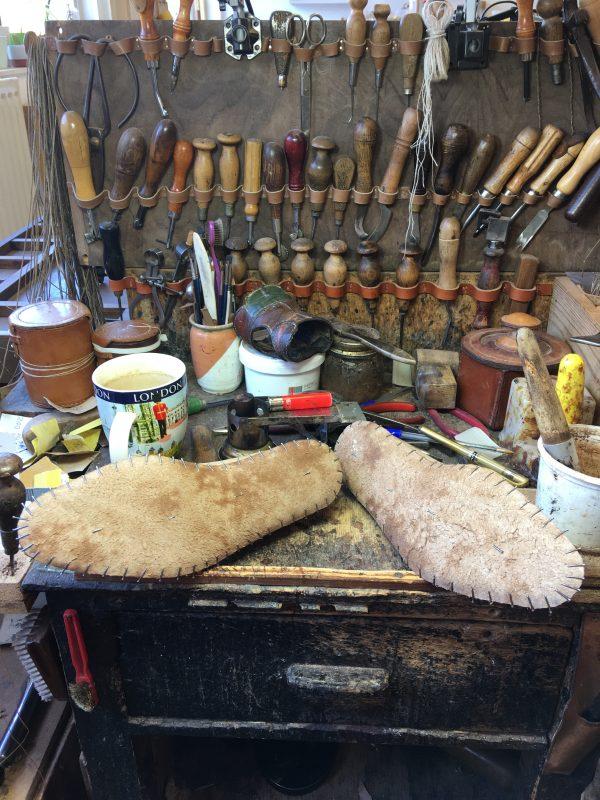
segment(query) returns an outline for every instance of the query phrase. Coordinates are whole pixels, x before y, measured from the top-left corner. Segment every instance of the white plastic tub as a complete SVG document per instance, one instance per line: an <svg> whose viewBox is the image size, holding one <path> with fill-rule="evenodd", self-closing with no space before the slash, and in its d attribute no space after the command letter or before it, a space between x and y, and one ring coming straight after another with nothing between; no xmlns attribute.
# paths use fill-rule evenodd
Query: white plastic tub
<svg viewBox="0 0 600 800"><path fill-rule="evenodd" d="M578 549L600 553L600 472L598 468L600 461L600 427L585 425L572 425L571 431L578 445L578 452L581 464L590 472L594 472L596 476L585 474L567 467L554 459L545 449L541 437L538 441L538 449L540 457L536 499L536 504L566 535Z"/></svg>
<svg viewBox="0 0 600 800"><path fill-rule="evenodd" d="M259 396L277 396L319 389L321 367L324 361L324 354L317 354L301 362L290 362L268 356L260 353L243 341L240 346L239 357L244 367L246 389L249 393Z"/></svg>

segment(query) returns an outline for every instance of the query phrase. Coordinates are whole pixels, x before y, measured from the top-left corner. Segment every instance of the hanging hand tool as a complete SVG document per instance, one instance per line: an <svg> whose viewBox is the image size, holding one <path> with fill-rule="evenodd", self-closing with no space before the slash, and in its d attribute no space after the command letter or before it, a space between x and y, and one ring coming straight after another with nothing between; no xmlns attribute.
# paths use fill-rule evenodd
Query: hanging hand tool
<svg viewBox="0 0 600 800"><path fill-rule="evenodd" d="M505 251L503 246L506 241L510 224L510 218L505 217L491 218L487 227L487 243L483 252L484 256L483 265L477 281L477 288L485 290L496 289L500 283L500 264ZM489 317L493 303L486 301L477 301L477 312L472 327L476 329L490 328Z"/></svg>
<svg viewBox="0 0 600 800"><path fill-rule="evenodd" d="M494 154L496 145L496 138L490 134L485 134L480 137L472 150L456 194L456 198L450 208L448 217L456 217L460 222L470 201L471 196L478 186L490 164Z"/></svg>
<svg viewBox="0 0 600 800"><path fill-rule="evenodd" d="M165 277L162 271L164 264L164 254L159 248L150 248L143 253L146 270L141 273L138 279L140 283L150 286L153 306L156 312L156 317L157 323L161 329L164 323L164 310L160 299L159 290L163 290L165 285ZM130 319L134 319L133 313L136 307L144 300L148 300L148 294L138 294L129 305L129 313Z"/></svg>
<svg viewBox="0 0 600 800"><path fill-rule="evenodd" d="M90 61L82 111L82 118L87 129L90 146L90 154L94 186L97 194L104 188L105 160L105 142L111 132L111 124L109 104L105 86L100 57L91 55L87 57ZM131 73L134 86L134 100L129 110L117 124L118 129L126 124L136 110L139 98L139 83L137 73L129 55L123 54ZM103 122L102 126L90 126L90 119L92 99L96 76L98 77L98 85L97 90L100 96ZM58 100L65 111L69 110L64 102L60 88L59 79L60 67L65 54L59 53L56 59L54 70L54 83ZM90 36L83 34L76 34L69 37L68 41L92 41ZM108 42L108 39L98 39L97 44Z"/></svg>
<svg viewBox="0 0 600 800"><path fill-rule="evenodd" d="M455 217L450 216L445 218L440 224L439 239L438 243L440 264L437 285L443 290L454 290L458 287L457 269L458 255L460 243L460 221ZM448 347L453 326L452 300L445 300L444 303L446 307L448 319L440 347L444 350Z"/></svg>
<svg viewBox="0 0 600 800"><path fill-rule="evenodd" d="M420 54L416 49L415 52L401 54L402 70L403 92L407 99L407 104L410 105L411 97L414 93ZM409 13L404 15L400 24L399 37L400 42L422 42L424 34L424 23L421 14L417 13Z"/></svg>
<svg viewBox="0 0 600 800"><path fill-rule="evenodd" d="M345 39L346 43L358 49L357 54L348 54L349 66L350 108L350 115L348 120L348 124L352 123L354 112L355 91L357 82L359 64L362 56L362 51L366 43L367 23L364 14L364 9L367 4L367 0L350 0L351 12L346 22Z"/></svg>
<svg viewBox="0 0 600 800"><path fill-rule="evenodd" d="M427 200L427 184L431 167L431 156L426 143L423 139L413 151L414 174L411 194L408 207L409 212L406 235L407 246L421 250L420 214Z"/></svg>
<svg viewBox="0 0 600 800"><path fill-rule="evenodd" d="M587 140L570 169L558 181L555 188L549 195L547 199L546 207L537 212L535 216L517 239L517 248L521 250L526 247L543 226L552 210L561 206L569 196L573 194L582 179L600 159L600 128L597 128Z"/></svg>
<svg viewBox="0 0 600 800"><path fill-rule="evenodd" d="M18 455L3 451L0 455L0 533L3 550L9 558L10 575L14 575L14 557L19 551L17 522L22 512L26 499L26 491L22 482L15 476L23 470L23 462ZM25 538L26 534L21 538Z"/></svg>
<svg viewBox="0 0 600 800"><path fill-rule="evenodd" d="M564 215L567 220L574 223L579 223L589 212L591 208L596 212L600 198L600 162L590 171L583 182L577 190L572 196L568 204L565 208Z"/></svg>
<svg viewBox="0 0 600 800"><path fill-rule="evenodd" d="M539 265L539 261L535 256L527 254L522 254L516 271L512 281L513 286L520 289L531 289L535 287ZM511 300L509 310L509 314L518 313L527 313L529 308L529 303L515 300Z"/></svg>
<svg viewBox="0 0 600 800"><path fill-rule="evenodd" d="M103 245L103 265L105 273L110 280L122 280L125 276L125 263L120 241L120 230L118 224L113 221L104 221L99 224L99 235ZM119 310L119 317L122 319L123 314L122 299L123 290L115 292Z"/></svg>
<svg viewBox="0 0 600 800"><path fill-rule="evenodd" d="M300 129L292 129L286 136L284 142L284 148L288 169L288 186L292 207L293 217L292 230L290 234L290 239L302 238L303 234L300 217L305 191L304 166L307 148L307 140L305 134Z"/></svg>
<svg viewBox="0 0 600 800"><path fill-rule="evenodd" d="M71 661L75 674L75 683L69 682L69 692L74 702L90 713L99 703L98 694L89 665L88 653L79 618L78 612L73 609L66 609L63 613L63 619ZM81 705L81 699L78 703L76 698L85 698Z"/></svg>
<svg viewBox="0 0 600 800"><path fill-rule="evenodd" d="M554 383L551 379L534 332L526 328L520 328L516 335L517 346L528 388L536 420L544 446L549 454L558 461L575 470L579 469L578 454L567 421L556 392Z"/></svg>
<svg viewBox="0 0 600 800"><path fill-rule="evenodd" d="M288 21L292 15L289 11L278 10L273 12L270 17L270 36L277 76L279 88L283 90L287 85L287 81L291 56L290 52L281 52L276 49L276 42L287 42L287 27Z"/></svg>
<svg viewBox="0 0 600 800"><path fill-rule="evenodd" d="M335 189L346 191L351 189L356 169L355 162L349 156L341 155L335 161L333 167L333 185ZM336 230L336 239L341 239L341 228L343 224L347 203L334 200L334 219Z"/></svg>
<svg viewBox="0 0 600 800"><path fill-rule="evenodd" d="M557 86L562 84L564 79L563 71L564 51L564 29L561 15L562 9L562 0L538 0L536 11L542 18L540 29L540 39L546 41L553 50L547 54L548 62L550 66L552 83Z"/></svg>
<svg viewBox="0 0 600 800"><path fill-rule="evenodd" d="M441 159L434 183L434 195L435 211L428 242L424 251L422 262L422 268L427 264L435 243L442 215L442 209L451 194L460 161L466 152L469 144L469 129L461 124L450 124L441 139Z"/></svg>
<svg viewBox="0 0 600 800"><path fill-rule="evenodd" d="M88 134L84 121L78 113L73 111L65 111L61 118L60 130L63 147L71 170L76 194L81 201L91 201L96 195L92 175ZM93 208L82 209L83 216L87 219L87 227L83 237L89 245L98 239L98 230Z"/></svg>
<svg viewBox="0 0 600 800"><path fill-rule="evenodd" d="M263 158L263 165L265 189L269 192L282 193L285 185L286 167L285 154L280 144L275 142L269 142L264 145ZM282 209L283 197L276 196L273 203L268 197L271 208L272 225L277 247L277 254L280 260L286 260L289 254L287 249L282 243Z"/></svg>
<svg viewBox="0 0 600 800"><path fill-rule="evenodd" d="M113 184L109 192L109 201L119 201L125 199L128 195L132 188L146 156L146 142L140 129L132 127L122 133L116 148L115 159L115 174ZM113 213L113 222L118 222L124 210L115 209Z"/></svg>
<svg viewBox="0 0 600 800"><path fill-rule="evenodd" d="M485 181L478 193L478 202L471 210L462 226L463 232L478 214L482 208L491 206L493 202L511 176L534 148L539 138L540 132L531 126L527 126L520 131L511 145L511 147L489 177Z"/></svg>
<svg viewBox="0 0 600 800"><path fill-rule="evenodd" d="M354 145L357 168L357 172L355 184L355 191L366 195L371 193L373 189L372 164L377 134L377 125L371 117L364 117L357 122L354 131ZM354 227L356 234L361 240L366 239L368 235L364 228L364 221L368 210L370 197L366 203L357 205Z"/></svg>
<svg viewBox="0 0 600 800"><path fill-rule="evenodd" d="M139 39L144 42L157 42L161 38L156 28L154 21L154 0L133 0L133 3L139 15L141 27L139 35ZM168 117L168 112L165 107L158 88L158 78L157 73L160 66L160 57L159 53L144 52L144 57L146 66L150 73L151 77L154 95L162 117L164 118Z"/></svg>
<svg viewBox="0 0 600 800"><path fill-rule="evenodd" d="M186 42L189 38L191 33L191 26L190 13L193 0L180 0L180 2L178 14L173 24L173 33L172 37L174 41ZM171 71L171 80L170 87L172 93L175 90L178 80L182 56L173 55Z"/></svg>
<svg viewBox="0 0 600 800"><path fill-rule="evenodd" d="M415 109L409 107L404 110L403 117L394 142L388 165L379 189L378 202L380 208L379 221L377 226L367 238L371 241L376 242L384 235L389 225L392 214L392 208L406 161L411 147L417 136L420 120L420 113Z"/></svg>
<svg viewBox="0 0 600 800"><path fill-rule="evenodd" d="M189 269L191 275L192 248L182 241L175 246L176 266L174 271L170 279L170 283L178 283L185 278ZM185 293L167 289L168 294L164 309L163 327L166 327L172 316L179 298Z"/></svg>
<svg viewBox="0 0 600 800"><path fill-rule="evenodd" d="M307 49L311 52L324 42L327 32L327 26L321 14L312 13L306 21L299 14L294 14L288 19L286 33L287 40L292 47ZM311 125L312 77L312 59L300 61L300 126L305 135L309 138ZM313 22L318 26L319 33L315 36L312 32L311 26ZM297 35L295 28L297 22L300 29Z"/></svg>
<svg viewBox="0 0 600 800"><path fill-rule="evenodd" d="M332 185L333 167L331 153L336 146L333 140L325 136L317 136L311 141L312 157L307 166L307 181L310 193L310 202L312 222L310 239L314 241L318 219L325 206L325 199L314 198L312 192L324 192Z"/></svg>
<svg viewBox="0 0 600 800"><path fill-rule="evenodd" d="M194 148L192 142L185 140L178 140L175 145L173 155L173 179L170 192L182 192L186 187L187 176L192 164L194 156ZM180 218L183 207L183 202L174 202L168 201L168 230L166 241L160 242L166 245L167 249L172 249L172 244L176 221Z"/></svg>
<svg viewBox="0 0 600 800"><path fill-rule="evenodd" d="M140 197L149 198L155 194L160 186L160 182L166 171L173 155L177 137L177 130L175 124L170 119L162 119L156 125L151 138L146 167L144 184L138 193ZM133 225L134 229L142 229L148 208L140 203Z"/></svg>
<svg viewBox="0 0 600 800"><path fill-rule="evenodd" d="M591 91L600 99L600 72L596 58L595 48L589 30L593 27L596 31L600 30L600 22L590 8L585 8L583 1L580 8L577 0L564 0L563 13L563 18L569 41L576 49L583 95L584 99L584 107L588 128L590 128L594 118L593 99L591 95Z"/></svg>
<svg viewBox="0 0 600 800"><path fill-rule="evenodd" d="M222 146L222 150L219 162L219 171L221 188L222 192L236 192L239 184L240 164L237 147L243 138L238 134L224 133L226 134L218 134L217 140ZM229 238L231 229L231 222L235 212L235 199L231 200L223 198L226 220L225 235L225 239Z"/></svg>
<svg viewBox="0 0 600 800"><path fill-rule="evenodd" d="M389 45L391 41L391 31L388 19L391 12L391 7L387 4L381 4L377 3L374 7L373 11L375 19L375 23L371 31L371 45ZM386 56L375 56L371 53L375 69L375 90L376 94L375 111L375 121L378 122L380 99L380 94L383 80L383 76L387 60Z"/></svg>
<svg viewBox="0 0 600 800"><path fill-rule="evenodd" d="M422 252L420 248L409 245L405 247L401 246L399 254L400 261L396 270L396 282L400 287L407 288L413 287L418 284L421 270L421 260ZM411 300L401 299L397 301L397 307L399 314L399 335L398 339L399 345L401 348L403 344L404 325L406 316L411 304Z"/></svg>
<svg viewBox="0 0 600 800"><path fill-rule="evenodd" d="M261 139L252 138L245 140L244 151L244 171L243 192L246 200L244 208L245 217L248 224L248 243L251 247L254 242L253 228L259 214L260 200L252 197L246 198L246 193L255 194L260 193L261 189L262 163L262 143Z"/></svg>
<svg viewBox="0 0 600 800"><path fill-rule="evenodd" d="M529 101L531 96L531 64L535 55L535 40L536 30L533 15L533 0L516 0L517 4L518 14L516 29L517 44L521 43L523 49L520 53L520 58L523 64L523 98L525 102Z"/></svg>
<svg viewBox="0 0 600 800"><path fill-rule="evenodd" d="M208 192L214 187L214 183L215 173L212 153L217 147L216 143L213 139L207 138L197 138L193 140L193 145L196 151L193 173L194 181L194 188L199 191ZM205 230L205 225L207 218L210 198L205 199L197 199L198 215L198 233L203 237Z"/></svg>

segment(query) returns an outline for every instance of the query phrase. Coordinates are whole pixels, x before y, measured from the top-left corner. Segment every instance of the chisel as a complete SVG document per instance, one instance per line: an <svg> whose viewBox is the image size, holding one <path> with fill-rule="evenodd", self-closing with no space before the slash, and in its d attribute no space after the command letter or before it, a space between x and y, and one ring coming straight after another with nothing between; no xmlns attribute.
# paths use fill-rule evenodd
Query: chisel
<svg viewBox="0 0 600 800"><path fill-rule="evenodd" d="M408 107L405 111L394 142L389 162L380 187L378 202L380 210L378 225L367 238L371 241L378 242L385 233L389 225L392 214L392 205L395 200L393 196L398 190L403 170L411 147L417 136L421 114L415 109Z"/></svg>
<svg viewBox="0 0 600 800"><path fill-rule="evenodd" d="M371 45L388 45L391 41L391 31L388 19L391 12L391 7L387 4L381 4L377 3L374 7L373 12L375 19L375 23L371 31ZM371 56L375 67L375 120L378 121L380 99L380 95L387 58L379 56Z"/></svg>
<svg viewBox="0 0 600 800"><path fill-rule="evenodd" d="M536 31L533 15L533 0L517 0L518 17L516 27L516 34L517 42L521 41L523 44L526 40L535 39ZM525 47L525 51L520 53L520 58L523 64L523 98L525 102L529 101L531 96L531 63L534 59L535 55L535 41L529 50L529 46Z"/></svg>
<svg viewBox="0 0 600 800"><path fill-rule="evenodd" d="M285 154L281 145L276 142L269 142L264 145L263 156L263 165L265 189L269 192L281 193L285 186L286 168ZM283 198L276 195L272 199L268 197L271 210L272 226L277 247L277 254L280 260L285 260L289 254L287 249L282 243L282 208Z"/></svg>
<svg viewBox="0 0 600 800"><path fill-rule="evenodd" d="M215 172L212 153L217 147L216 143L213 139L207 138L197 138L193 140L193 145L196 151L193 171L194 185L195 189L202 192L209 192L214 186ZM205 226L208 214L210 199L197 199L198 215L198 232L202 237L205 232Z"/></svg>
<svg viewBox="0 0 600 800"><path fill-rule="evenodd" d="M67 111L62 114L60 125L60 133L63 146L71 170L76 196L83 201L89 201L96 197L96 191L93 182L90 153L90 146L87 128L82 118L77 112ZM98 229L93 208L82 209L82 213L87 221L87 227L83 237L89 245L98 239Z"/></svg>
<svg viewBox="0 0 600 800"><path fill-rule="evenodd" d="M303 203L305 190L304 167L307 149L307 140L303 131L299 129L292 129L286 136L284 142L284 148L288 169L288 185L292 207L293 219L290 239L303 238L300 216Z"/></svg>
<svg viewBox="0 0 600 800"><path fill-rule="evenodd" d="M109 201L120 201L127 197L132 188L146 156L146 142L141 130L133 126L122 133L117 144L115 156L115 174L113 184L109 192ZM113 222L118 222L124 210L116 208L113 212Z"/></svg>
<svg viewBox="0 0 600 800"><path fill-rule="evenodd" d="M494 154L496 145L496 138L490 134L483 134L478 140L471 152L459 186L456 193L456 198L450 208L448 217L456 217L460 222L474 192L490 164Z"/></svg>
<svg viewBox="0 0 600 800"><path fill-rule="evenodd" d="M177 137L176 125L169 119L162 119L156 125L151 138L146 166L144 184L138 193L140 197L149 198L155 194L160 186L160 182L165 173L173 155ZM142 229L148 208L140 203L133 224L134 229Z"/></svg>
<svg viewBox="0 0 600 800"><path fill-rule="evenodd" d="M572 196L564 211L565 218L571 222L578 223L589 213L590 209L597 210L597 206L600 199L600 163L598 163L588 174L582 184Z"/></svg>
<svg viewBox="0 0 600 800"><path fill-rule="evenodd" d="M422 259L422 267L426 266L435 243L442 215L442 209L451 195L459 163L466 152L469 144L469 129L461 124L450 124L444 134L441 141L441 161L433 184L435 211L429 238Z"/></svg>
<svg viewBox="0 0 600 800"><path fill-rule="evenodd" d="M364 117L356 123L354 131L354 145L357 169L355 188L356 192L366 194L371 193L373 188L372 164L377 134L377 125L371 117ZM357 204L357 207L354 226L356 234L361 240L366 239L368 235L364 228L364 220L367 213L370 200L370 196L366 204Z"/></svg>
<svg viewBox="0 0 600 800"><path fill-rule="evenodd" d="M184 140L179 140L175 145L173 156L173 162L174 166L173 179L170 191L175 192L182 192L186 187L186 182L188 173L192 165L194 154L194 148L192 142ZM168 249L172 249L172 244L176 221L180 218L183 207L183 202L174 202L168 201L168 230L166 239L164 243Z"/></svg>
<svg viewBox="0 0 600 800"><path fill-rule="evenodd" d="M227 197L226 193L235 193L239 187L240 163L237 148L243 138L238 134L225 133L217 135L217 140L222 146L221 155L219 161L219 171L226 221L224 239L228 239L231 231L231 222L235 212L236 198Z"/></svg>
<svg viewBox="0 0 600 800"><path fill-rule="evenodd" d="M555 188L549 195L546 203L547 207L540 210L520 235L517 240L517 249L523 250L531 241L543 226L548 218L551 211L563 205L567 198L574 193L583 178L600 159L600 128L598 128L587 140L570 169L558 181Z"/></svg>
<svg viewBox="0 0 600 800"><path fill-rule="evenodd" d="M363 11L367 4L367 0L350 0L351 11L346 23L345 36L345 40L349 45L364 49L366 43L367 23ZM360 55L348 54L349 66L350 106L350 116L348 120L348 124L352 123L354 112L355 89L357 81L359 65L362 53Z"/></svg>
<svg viewBox="0 0 600 800"><path fill-rule="evenodd" d="M471 210L462 226L463 232L477 215L482 208L490 207L512 175L534 148L539 138L540 132L531 126L527 126L521 130L512 143L510 149L488 178L484 182L483 186L478 192L478 202Z"/></svg>
<svg viewBox="0 0 600 800"><path fill-rule="evenodd" d="M262 143L261 139L251 138L245 141L244 152L244 174L243 191L245 199L245 203L244 210L245 218L248 223L248 243L251 247L254 242L254 235L253 231L259 212L260 204L260 200L253 197L246 197L246 193L257 195L261 190L262 162Z"/></svg>
<svg viewBox="0 0 600 800"><path fill-rule="evenodd" d="M178 14L173 24L173 32L172 37L174 41L181 42L185 42L190 37L191 27L190 13L193 0L180 0ZM171 74L170 89L172 93L175 90L178 80L182 57L177 55L173 55Z"/></svg>
<svg viewBox="0 0 600 800"><path fill-rule="evenodd" d="M313 138L311 142L312 156L307 167L307 180L309 191L323 192L331 186L333 174L333 165L331 153L336 147L335 142L327 136L318 136ZM325 200L314 199L311 192L310 203L312 222L310 239L314 241L317 223L325 205Z"/></svg>
<svg viewBox="0 0 600 800"><path fill-rule="evenodd" d="M141 28L140 27L139 39L145 42L158 41L160 36L154 22L154 11L155 5L154 0L133 0L133 3L139 15ZM159 54L148 53L143 53L147 69L149 70L151 77L154 95L162 117L164 118L168 117L168 112L165 107L158 88L157 72L160 66Z"/></svg>
<svg viewBox="0 0 600 800"><path fill-rule="evenodd" d="M437 285L444 290L455 290L458 284L457 271L458 254L460 243L460 221L455 217L450 216L443 219L440 225L438 248L440 263ZM453 325L453 318L452 313L453 301L445 299L444 303L446 307L448 319L440 347L444 350L448 346Z"/></svg>
<svg viewBox="0 0 600 800"><path fill-rule="evenodd" d="M401 54L403 93L407 100L407 104L410 105L411 96L414 94L416 79L420 57L419 52ZM421 14L417 13L408 13L402 17L399 32L399 40L402 42L421 42L424 34L424 23Z"/></svg>
<svg viewBox="0 0 600 800"><path fill-rule="evenodd" d="M346 191L351 189L354 178L356 167L354 160L348 156L342 155L337 158L334 162L333 169L333 185L335 189ZM336 231L336 239L340 240L341 229L344 219L347 203L334 199L334 219Z"/></svg>

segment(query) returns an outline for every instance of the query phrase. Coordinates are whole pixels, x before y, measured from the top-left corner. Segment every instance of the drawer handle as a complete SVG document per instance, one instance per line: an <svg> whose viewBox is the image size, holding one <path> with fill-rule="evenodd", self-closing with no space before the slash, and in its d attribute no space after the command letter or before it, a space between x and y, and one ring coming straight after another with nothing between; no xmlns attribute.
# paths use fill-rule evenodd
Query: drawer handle
<svg viewBox="0 0 600 800"><path fill-rule="evenodd" d="M286 675L287 683L296 689L317 690L347 694L361 694L372 695L384 691L389 686L389 674L386 670L379 668L371 668L310 664L292 664L287 668Z"/></svg>

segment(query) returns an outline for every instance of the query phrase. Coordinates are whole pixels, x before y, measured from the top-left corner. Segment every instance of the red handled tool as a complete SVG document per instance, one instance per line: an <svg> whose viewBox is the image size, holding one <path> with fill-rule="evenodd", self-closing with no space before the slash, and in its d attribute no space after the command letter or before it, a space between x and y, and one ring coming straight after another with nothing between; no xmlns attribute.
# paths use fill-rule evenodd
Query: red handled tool
<svg viewBox="0 0 600 800"><path fill-rule="evenodd" d="M86 700L76 703L90 712L99 702L97 691L89 666L87 650L77 610L68 609L63 612L63 618L71 660L75 673L75 686L86 694Z"/></svg>
<svg viewBox="0 0 600 800"><path fill-rule="evenodd" d="M283 410L304 410L325 408L329 408L333 406L333 396L331 392L323 391L314 391L288 395L284 396L265 398L269 405L272 411Z"/></svg>
<svg viewBox="0 0 600 800"><path fill-rule="evenodd" d="M485 425L469 413L457 408L445 412L464 422L472 427L477 428L489 436L489 431ZM446 424L438 410L432 409L427 409L429 416L442 433L453 440L460 432ZM499 446L500 445L492 446L478 444L472 446L477 449L493 450L500 453L512 455L513 451Z"/></svg>
<svg viewBox="0 0 600 800"><path fill-rule="evenodd" d="M418 409L414 403L398 401L390 401L376 402L368 401L360 404L362 409L370 413L379 414L402 412L414 412ZM417 425L425 422L425 417L421 414L414 414L416 415L403 417L396 421L408 424Z"/></svg>

